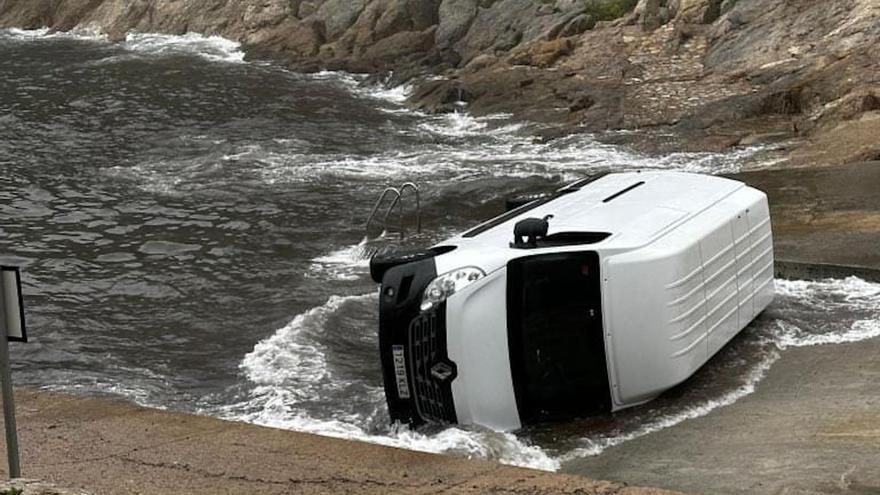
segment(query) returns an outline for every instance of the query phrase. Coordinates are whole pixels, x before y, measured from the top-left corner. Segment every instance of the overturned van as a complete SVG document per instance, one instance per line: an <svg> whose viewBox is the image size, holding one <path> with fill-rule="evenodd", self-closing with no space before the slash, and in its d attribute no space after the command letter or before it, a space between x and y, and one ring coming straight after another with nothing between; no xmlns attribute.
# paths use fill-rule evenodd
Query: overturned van
<svg viewBox="0 0 880 495"><path fill-rule="evenodd" d="M536 199L428 250L373 257L371 271L380 288L380 351L386 396L392 420L414 423L431 422L477 424L505 431L535 422L614 411L644 403L688 378L762 311L774 297L772 233L767 198L763 193L731 179L685 173L653 171L606 175L591 182L579 181L543 198Z"/></svg>

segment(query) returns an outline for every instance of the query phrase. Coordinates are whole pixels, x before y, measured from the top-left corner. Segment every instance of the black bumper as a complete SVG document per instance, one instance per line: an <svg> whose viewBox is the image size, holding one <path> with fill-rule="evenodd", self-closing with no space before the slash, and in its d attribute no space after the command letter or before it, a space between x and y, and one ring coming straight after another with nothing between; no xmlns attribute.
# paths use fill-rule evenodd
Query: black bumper
<svg viewBox="0 0 880 495"><path fill-rule="evenodd" d="M457 374L456 366L448 358L446 342L446 307L445 302L428 312L421 312L420 306L425 288L437 275L434 259L430 258L393 267L383 274L380 296L380 319L379 340L384 386L391 420L417 425L427 422L446 423L456 423L456 418L451 385Z"/></svg>

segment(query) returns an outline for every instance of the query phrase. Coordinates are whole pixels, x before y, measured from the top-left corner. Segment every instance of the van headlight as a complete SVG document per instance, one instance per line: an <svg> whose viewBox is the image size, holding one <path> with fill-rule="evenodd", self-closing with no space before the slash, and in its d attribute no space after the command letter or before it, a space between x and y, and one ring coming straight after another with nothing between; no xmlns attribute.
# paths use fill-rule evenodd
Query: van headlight
<svg viewBox="0 0 880 495"><path fill-rule="evenodd" d="M452 295L470 285L485 276L485 272L479 268L475 267L463 267L440 275L430 282L424 292L423 299L420 307L422 311L427 311L435 307L446 300Z"/></svg>

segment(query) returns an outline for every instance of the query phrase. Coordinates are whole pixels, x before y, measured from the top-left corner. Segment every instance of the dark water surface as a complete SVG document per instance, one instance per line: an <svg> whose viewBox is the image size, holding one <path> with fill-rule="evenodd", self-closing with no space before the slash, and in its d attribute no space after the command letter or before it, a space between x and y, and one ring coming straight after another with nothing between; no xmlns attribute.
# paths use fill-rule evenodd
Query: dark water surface
<svg viewBox="0 0 880 495"><path fill-rule="evenodd" d="M504 116L476 119L464 115L426 116L402 108L403 91L364 87L345 74L300 75L260 63L244 63L236 44L217 38L138 35L114 45L92 35L50 35L44 32L0 31L0 262L23 265L31 344L13 346L16 384L88 394L121 396L140 403L425 450L451 452L552 469L571 456L594 454L609 445L709 410L752 390L787 338L805 346L816 332L831 342L871 337L877 329L861 322L876 320L877 287L854 280L810 286L783 285L782 302L692 385L653 406L610 418L510 434L454 428L416 432L388 427L376 350L377 302L358 247L372 202L384 187L413 179L422 186L426 232L412 242L429 244L498 213L506 194L549 189L602 170L656 167L715 173L736 171L755 151L739 150L724 155L684 154L647 158L579 136L541 145L532 139L533 127L510 123ZM817 330L798 320L815 297L846 314Z"/></svg>

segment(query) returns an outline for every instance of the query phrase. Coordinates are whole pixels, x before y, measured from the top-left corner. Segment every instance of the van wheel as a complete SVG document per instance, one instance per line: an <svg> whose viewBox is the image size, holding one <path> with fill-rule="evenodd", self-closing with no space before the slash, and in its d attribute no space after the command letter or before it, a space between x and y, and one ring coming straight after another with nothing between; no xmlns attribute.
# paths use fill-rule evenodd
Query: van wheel
<svg viewBox="0 0 880 495"><path fill-rule="evenodd" d="M387 253L380 253L373 256L370 260L370 274L372 279L377 283L381 284L385 273L390 269L396 266L413 262L419 261L436 256L438 253L432 250L426 249L402 249Z"/></svg>

